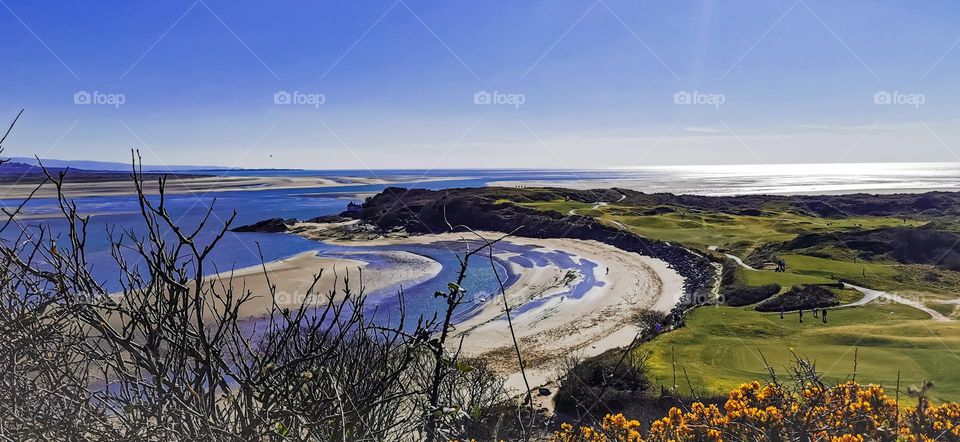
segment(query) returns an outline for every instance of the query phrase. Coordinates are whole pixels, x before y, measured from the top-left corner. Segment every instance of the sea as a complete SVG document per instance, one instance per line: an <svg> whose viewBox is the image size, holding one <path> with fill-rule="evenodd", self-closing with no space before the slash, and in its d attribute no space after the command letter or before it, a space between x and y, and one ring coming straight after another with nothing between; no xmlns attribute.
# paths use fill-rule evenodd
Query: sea
<svg viewBox="0 0 960 442"><path fill-rule="evenodd" d="M847 164L802 164L695 166L659 166L616 169L549 170L525 169L347 170L190 170L195 173L229 176L353 177L403 181L390 186L430 189L440 189L497 185L513 186L536 185L581 188L622 187L650 193L663 192L704 195L886 193L936 191L960 191L960 163L855 163ZM303 219L342 212L348 203L383 190L386 185L345 185L319 188L239 190L173 194L166 196L165 207L173 219L187 232L197 227L212 207L210 220L197 237L200 246L211 242L222 224L236 213L233 227L275 217ZM110 240L123 234L143 237L146 231L135 196L93 196L74 199L80 213L90 214L85 251L93 274L108 292L122 290ZM374 268L381 264L369 247L334 246L283 233L227 233L205 263L206 274L225 272L310 251L323 255L351 257L367 261ZM42 228L51 233L61 250L70 247L65 235L70 225L59 217L59 207L55 199L37 198L25 205L25 217L17 221L31 236L20 236L18 228L9 228L0 233L0 241L35 241ZM410 251L438 260L444 268L438 277L404 289L405 298L422 300L416 313L429 314L441 307L432 295L455 277L458 248L448 245L406 247ZM494 296L499 286L494 271L508 284L515 279L505 262L492 266L482 260L472 268L465 287L476 300ZM553 263L590 266L559 255L550 257L532 248L515 252L536 260L538 265ZM399 287L391 287L383 292L368 294L382 304L394 302ZM131 248L121 248L120 253L134 265L143 265ZM0 199L0 205L8 210L22 203L18 200Z"/></svg>

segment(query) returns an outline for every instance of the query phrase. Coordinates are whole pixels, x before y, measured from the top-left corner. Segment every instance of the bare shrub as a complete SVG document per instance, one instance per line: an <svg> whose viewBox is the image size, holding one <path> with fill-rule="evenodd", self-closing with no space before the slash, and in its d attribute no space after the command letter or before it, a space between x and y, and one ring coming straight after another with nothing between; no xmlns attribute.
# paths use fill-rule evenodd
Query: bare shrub
<svg viewBox="0 0 960 442"><path fill-rule="evenodd" d="M67 230L55 237L45 226L25 226L18 221L24 205L5 211L6 219L0 229L16 232L15 240L0 240L0 416L0 438L16 439L279 440L431 440L463 437L468 434L497 438L498 421L513 420L511 438L528 439L531 426L521 423L516 403L504 393L502 381L479 360L464 360L449 352L446 341L455 309L460 306L468 259L499 241L483 239L482 247L464 250L458 279L446 288L447 308L443 317L418 318L412 326L384 326L368 316L362 287L344 278L331 287L318 287L319 273L297 308L280 307L267 270L268 293L252 293L228 276L210 276L209 256L231 226L233 215L214 229L213 239L201 244L200 234L211 226L212 205L197 227L186 229L175 221L166 207L165 178L158 179L159 195L147 196L138 156L131 174L143 229L122 226L108 233L120 291L110 293L91 273L86 253L88 219L62 193L66 173L45 173L45 184L57 189L56 201ZM252 321L241 313L255 295L274 300L267 316ZM400 292L401 317L405 315Z"/></svg>

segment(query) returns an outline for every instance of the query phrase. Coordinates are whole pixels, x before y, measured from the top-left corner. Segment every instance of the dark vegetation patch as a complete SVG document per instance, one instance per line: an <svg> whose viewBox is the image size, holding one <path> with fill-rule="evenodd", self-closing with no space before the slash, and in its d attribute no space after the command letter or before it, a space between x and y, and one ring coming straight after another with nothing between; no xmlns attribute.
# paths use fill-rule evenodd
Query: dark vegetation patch
<svg viewBox="0 0 960 442"><path fill-rule="evenodd" d="M771 312L783 310L790 311L801 309L807 310L816 307L820 308L834 306L839 304L836 294L827 287L820 285L796 285L786 292L777 296L768 299L757 305L756 310L763 312Z"/></svg>
<svg viewBox="0 0 960 442"><path fill-rule="evenodd" d="M647 364L648 354L635 352L624 354L622 349L612 349L594 358L569 360L555 400L557 411L575 415L583 413L592 408L601 409L622 410L637 396L648 395L652 389L652 384L649 378Z"/></svg>
<svg viewBox="0 0 960 442"><path fill-rule="evenodd" d="M761 286L757 286L735 285L723 288L721 294L726 305L735 307L753 304L767 299L780 292L781 288L779 284L774 283Z"/></svg>
<svg viewBox="0 0 960 442"><path fill-rule="evenodd" d="M655 389L648 373L648 353L633 351L624 356L623 350L619 348L588 359L571 359L563 369L559 389L555 398L557 423L580 421L585 424L596 424L604 414L622 413L630 419L640 420L644 427L663 417L673 407L687 408L694 402L701 402L708 405L713 404L722 407L728 397L719 395L704 397L694 394L686 396L665 388Z"/></svg>
<svg viewBox="0 0 960 442"><path fill-rule="evenodd" d="M793 253L800 252L814 256L817 251L829 247L850 249L856 251L861 259L876 260L888 259L904 264L929 264L960 272L960 251L954 248L960 241L960 235L951 231L937 230L925 227L919 228L891 227L870 230L839 232L827 234L819 233L803 234L794 239L775 247L781 251Z"/></svg>
<svg viewBox="0 0 960 442"><path fill-rule="evenodd" d="M680 207L694 210L756 216L762 215L764 210L783 210L802 215L830 218L840 218L852 216L881 216L885 217L960 214L960 193L952 192L931 192L920 194L897 194L881 195L859 194L837 195L762 195L718 196L676 195L665 193L648 194L627 189L615 189L627 197L620 204L649 207L664 206ZM620 198L618 194L616 198L604 201L615 201Z"/></svg>

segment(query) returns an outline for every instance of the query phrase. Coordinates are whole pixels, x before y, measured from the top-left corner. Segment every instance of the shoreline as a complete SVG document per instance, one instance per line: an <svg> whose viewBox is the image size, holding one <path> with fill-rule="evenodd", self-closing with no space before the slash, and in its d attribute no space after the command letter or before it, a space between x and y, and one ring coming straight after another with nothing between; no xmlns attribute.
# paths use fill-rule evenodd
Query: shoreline
<svg viewBox="0 0 960 442"><path fill-rule="evenodd" d="M344 286L344 278L349 278L351 290L356 294L361 283L365 294L373 293L403 284L415 284L429 279L440 273L441 264L426 257L409 252L385 251L378 253L379 259L392 262L387 268L371 268L371 262L353 255L349 258L323 255L314 250L296 254L292 256L244 268L211 276L207 279L231 278L235 289L252 291L253 295L240 313L245 320L255 320L269 314L272 304L269 298L271 285L276 287L274 298L280 308L298 308L305 299L310 306L325 303L331 290L335 290L334 296L339 297ZM312 291L308 291L314 282L315 274L322 272Z"/></svg>
<svg viewBox="0 0 960 442"><path fill-rule="evenodd" d="M332 176L328 177L241 176L211 176L179 178L174 174L170 174L166 183L165 193L172 194L243 191L280 190L361 186L372 185L390 185L454 180L458 177L429 177L413 181L372 178ZM71 182L68 176L63 185L64 194L69 198L135 195L136 191L133 181L127 175L117 174L127 179L92 182ZM28 197L37 188L38 184L0 184L0 194L4 194L3 199L19 200ZM33 198L52 198L56 196L56 188L47 182L34 194ZM159 193L159 186L156 180L144 180L144 193L152 195Z"/></svg>
<svg viewBox="0 0 960 442"><path fill-rule="evenodd" d="M940 187L932 186L914 187L865 185L857 187L847 187L828 188L823 185L819 188L802 190L780 190L758 189L754 186L746 186L741 189L737 189L721 192L693 192L681 190L673 190L651 189L648 181L640 179L584 179L582 180L500 180L486 182L485 187L528 188L553 188L583 190L608 189L627 189L640 192L653 193L667 193L675 195L691 195L711 197L727 197L751 195L790 196L839 196L860 194L877 195L918 194L933 192L960 192L957 187Z"/></svg>
<svg viewBox="0 0 960 442"><path fill-rule="evenodd" d="M600 284L589 288L581 297L561 295L584 279L584 274L570 281L566 269L553 265L524 268L513 262L509 271L517 275L516 281L506 288L506 299L510 304L514 328L525 362L530 388L551 383L555 367L565 358L572 355L591 356L629 345L639 330L634 323L635 315L644 308L668 312L679 302L684 293L684 279L663 260L625 251L614 246L592 240L509 237L504 242L534 247L538 250L554 250L572 254L580 262L588 261L596 264L592 275ZM525 391L518 367L509 328L503 314L503 294L496 294L478 307L470 306L469 315L456 322L448 347L450 351L457 351L462 337L462 356L482 358L496 371L506 376L506 387L513 393ZM426 245L439 242L461 240L461 235L452 233L360 240L318 238L316 234L325 228L315 225L308 225L317 230L301 229L296 233L309 239L320 240L330 244L369 247L408 245ZM506 262L512 254L496 251L493 256ZM478 232L488 238L499 238L502 233Z"/></svg>

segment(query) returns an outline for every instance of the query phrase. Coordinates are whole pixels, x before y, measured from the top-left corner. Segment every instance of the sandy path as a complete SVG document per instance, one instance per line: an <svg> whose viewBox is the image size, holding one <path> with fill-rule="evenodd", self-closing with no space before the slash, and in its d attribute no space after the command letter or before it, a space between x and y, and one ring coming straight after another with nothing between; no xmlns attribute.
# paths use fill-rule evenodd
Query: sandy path
<svg viewBox="0 0 960 442"><path fill-rule="evenodd" d="M840 307L848 307L861 306L873 301L883 302L884 300L888 300L915 308L929 314L933 320L942 321L950 321L951 319L936 311L927 307L921 303L895 294L870 289L853 285L848 283L843 283L845 287L852 288L864 294L863 298L857 301L839 306Z"/></svg>
<svg viewBox="0 0 960 442"><path fill-rule="evenodd" d="M845 287L851 288L861 292L864 296L859 300L851 303L840 305L833 308L838 308L862 306L872 301L885 299L915 308L924 312L931 316L932 319L940 321L950 321L951 319L936 311L927 307L921 303L913 300L908 299L892 293L865 288L847 283L843 283ZM752 270L757 270L745 263L737 256L725 253L726 256L732 259L744 268Z"/></svg>

